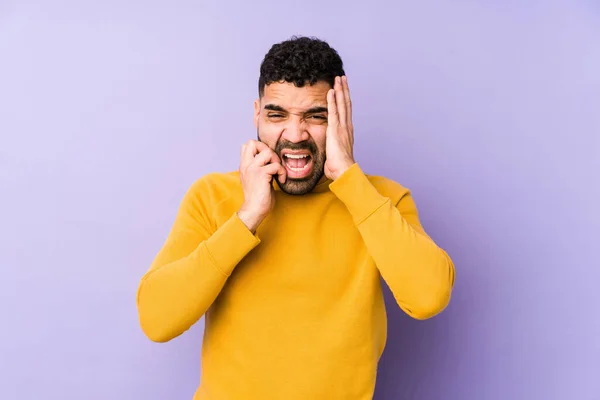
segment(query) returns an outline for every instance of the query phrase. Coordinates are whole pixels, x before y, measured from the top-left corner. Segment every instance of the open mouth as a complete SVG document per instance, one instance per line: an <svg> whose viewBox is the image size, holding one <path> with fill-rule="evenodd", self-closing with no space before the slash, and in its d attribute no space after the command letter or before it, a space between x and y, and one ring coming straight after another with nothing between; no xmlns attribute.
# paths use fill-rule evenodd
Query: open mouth
<svg viewBox="0 0 600 400"><path fill-rule="evenodd" d="M313 164L312 157L309 153L303 152L301 153L287 152L282 155L282 160L285 168L286 168L288 177L294 179L298 179L303 178L307 176L311 173Z"/></svg>

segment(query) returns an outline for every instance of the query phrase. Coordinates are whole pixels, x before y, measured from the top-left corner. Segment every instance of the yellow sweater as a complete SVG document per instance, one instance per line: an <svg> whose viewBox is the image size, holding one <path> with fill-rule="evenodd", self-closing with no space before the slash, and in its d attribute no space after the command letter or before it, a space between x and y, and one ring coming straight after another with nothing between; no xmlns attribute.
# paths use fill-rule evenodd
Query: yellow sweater
<svg viewBox="0 0 600 400"><path fill-rule="evenodd" d="M175 338L205 315L200 384L194 400L365 400L373 397L377 364L385 345L387 325L380 276L386 281L402 309L416 319L429 318L443 310L449 301L454 281L454 267L448 255L429 238L421 227L414 202L408 190L387 178L365 175L356 163L335 181L323 181L310 195L290 196L277 189L275 207L253 235L235 214L244 201L238 172L209 174L198 180L185 195L170 234L149 270L142 279L136 296L141 328L152 341L163 342Z"/></svg>

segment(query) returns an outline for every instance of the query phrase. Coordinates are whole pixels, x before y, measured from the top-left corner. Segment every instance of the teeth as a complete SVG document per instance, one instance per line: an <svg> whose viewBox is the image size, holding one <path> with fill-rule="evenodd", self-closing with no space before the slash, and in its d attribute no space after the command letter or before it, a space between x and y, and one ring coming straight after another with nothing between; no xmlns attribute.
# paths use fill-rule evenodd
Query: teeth
<svg viewBox="0 0 600 400"><path fill-rule="evenodd" d="M308 155L306 154L301 155L289 154L284 155L289 158L296 159L300 159L308 157Z"/></svg>

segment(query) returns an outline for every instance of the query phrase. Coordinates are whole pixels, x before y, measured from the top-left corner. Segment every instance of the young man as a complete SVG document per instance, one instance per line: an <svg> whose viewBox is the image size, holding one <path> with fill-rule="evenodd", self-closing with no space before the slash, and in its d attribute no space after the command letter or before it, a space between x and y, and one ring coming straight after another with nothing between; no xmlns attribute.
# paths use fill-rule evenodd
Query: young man
<svg viewBox="0 0 600 400"><path fill-rule="evenodd" d="M377 364L386 343L386 318L380 276L388 283L400 308L416 319L427 319L441 312L449 302L454 282L454 267L450 257L427 236L419 222L416 206L408 190L392 180L364 174L354 158L352 112L350 94L342 62L336 51L322 40L300 37L274 45L263 60L260 71L259 96L254 105L258 140L251 140L242 146L239 172L209 174L199 179L184 197L169 237L141 282L136 296L142 330L152 341L165 342L181 334L206 315L200 384L194 400L310 399L339 400L365 400L373 397Z"/></svg>

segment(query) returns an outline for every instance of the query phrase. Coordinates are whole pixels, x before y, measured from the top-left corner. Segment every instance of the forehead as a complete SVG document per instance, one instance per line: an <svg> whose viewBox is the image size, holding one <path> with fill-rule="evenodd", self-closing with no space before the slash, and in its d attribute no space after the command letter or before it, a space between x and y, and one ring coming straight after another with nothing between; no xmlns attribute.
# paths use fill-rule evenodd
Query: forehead
<svg viewBox="0 0 600 400"><path fill-rule="evenodd" d="M331 86L325 82L320 81L313 85L306 85L302 87L297 87L293 84L287 82L270 84L265 87L264 94L261 100L261 105L272 104L277 105L289 110L301 110L310 108L316 106L327 106L327 93Z"/></svg>

